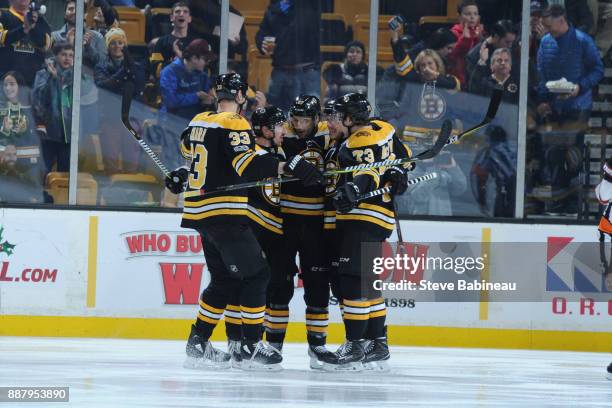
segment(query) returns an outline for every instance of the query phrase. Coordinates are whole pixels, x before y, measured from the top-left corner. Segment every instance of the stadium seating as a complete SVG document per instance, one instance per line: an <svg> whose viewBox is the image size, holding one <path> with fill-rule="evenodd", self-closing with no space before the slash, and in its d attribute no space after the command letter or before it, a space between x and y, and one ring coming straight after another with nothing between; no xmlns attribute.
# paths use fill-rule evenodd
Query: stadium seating
<svg viewBox="0 0 612 408"><path fill-rule="evenodd" d="M109 187L101 194L101 204L104 205L151 205L159 203L162 186L154 176L147 174L138 173L134 174L118 174L111 176Z"/></svg>
<svg viewBox="0 0 612 408"><path fill-rule="evenodd" d="M334 0L334 12L341 15L345 17L346 23L349 26L354 26L357 15L365 16L369 15L370 7L370 0Z"/></svg>
<svg viewBox="0 0 612 408"><path fill-rule="evenodd" d="M121 7L117 6L115 8L119 16L120 27L124 30L127 36L129 44L144 44L145 40L145 16L141 10L137 8L127 7Z"/></svg>
<svg viewBox="0 0 612 408"><path fill-rule="evenodd" d="M69 173L65 172L52 172L47 175L46 179L45 188L48 194L53 197L54 204L68 204ZM91 174L87 173L78 173L77 188L77 204L82 205L97 205L97 194L98 190L97 183Z"/></svg>
<svg viewBox="0 0 612 408"><path fill-rule="evenodd" d="M370 20L369 15L355 15L355 21L353 29L354 31L354 39L362 42L368 50L369 46ZM390 44L391 32L388 28L388 21L394 16L390 15L380 15L378 19L378 32L377 39L379 51L387 51L391 49Z"/></svg>

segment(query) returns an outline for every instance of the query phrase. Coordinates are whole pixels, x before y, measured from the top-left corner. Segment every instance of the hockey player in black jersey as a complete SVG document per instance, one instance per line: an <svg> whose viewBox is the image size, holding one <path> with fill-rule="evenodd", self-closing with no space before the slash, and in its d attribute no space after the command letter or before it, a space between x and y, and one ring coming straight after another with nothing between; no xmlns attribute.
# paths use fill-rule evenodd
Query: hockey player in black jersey
<svg viewBox="0 0 612 408"><path fill-rule="evenodd" d="M316 185L324 181L321 172L301 157L290 157L286 163L273 155L258 155L255 149L254 137L250 125L239 113L245 102L246 84L238 74L225 74L217 78L215 88L218 104L217 112L205 112L195 116L182 136L180 147L189 164L189 168L180 168L172 172L166 180L166 187L175 194L185 192L182 226L197 230L202 238L204 253L211 277L210 283L201 294L199 311L188 340L186 367L229 367L230 355L214 348L208 340L221 317L232 295L239 291L239 303L242 328L241 355L243 369L280 369L281 355L261 341L266 299L266 291L270 270L249 223L247 190L218 191L222 186L272 177L288 172L301 179L305 185Z"/></svg>
<svg viewBox="0 0 612 408"><path fill-rule="evenodd" d="M288 264L284 242L282 220L280 212L280 183L275 182L248 190L248 216L251 221L251 227L264 253L271 270L270 280L267 291L266 313L264 323L267 341L273 345L277 341L274 337L280 332L285 333L289 318L288 309L284 312L276 305L279 296L291 296L293 292L293 277L297 272L297 268L290 272L285 269ZM258 109L252 114L251 123L255 137L257 155L273 155L281 161L285 161L286 157L281 145L284 137L286 118L281 110L273 106ZM240 347L235 347L239 342L241 330L241 322L238 305L232 304L226 307L225 316L226 329L229 341L229 350L232 357L232 365L237 366L241 365ZM270 305L278 312L270 315ZM281 300L285 305L288 301ZM236 298L231 301L237 303Z"/></svg>
<svg viewBox="0 0 612 408"><path fill-rule="evenodd" d="M333 200L339 179L339 174L326 177L325 188L324 215L323 251L325 258L325 263L329 269L329 278L332 295L339 301L339 305L342 310L341 297L338 284L338 263L339 241L336 231L336 211ZM335 170L339 168L338 157L338 153L342 140L344 139L342 125L336 114L335 105L335 100L331 99L326 102L323 109L323 118L327 124L330 138L331 140L329 148L326 150L324 159L325 167L325 171Z"/></svg>
<svg viewBox="0 0 612 408"><path fill-rule="evenodd" d="M322 366L318 361L317 355L328 352L325 347L328 323L329 283L329 271L325 264L323 254L320 247L323 232L324 186L305 186L300 183L284 183L281 187L281 212L283 219L284 240L286 245L288 260L287 271L295 269L295 257L299 252L300 266L300 277L303 281L306 312L305 316L311 368L318 369ZM324 167L324 154L331 144L326 123L320 121L321 108L318 97L307 95L298 96L290 109L290 115L283 147L286 154L291 156L296 155L303 157L322 171ZM279 297L274 307L270 307L270 316L287 313L290 296ZM285 333L283 329L274 336L277 341L272 344L280 350Z"/></svg>
<svg viewBox="0 0 612 408"><path fill-rule="evenodd" d="M406 168L393 167L364 169L343 176L337 188L334 201L337 210L336 219L337 236L341 241L339 253L339 282L347 340L335 353L323 356L324 368L330 370L346 369L351 370L371 369L386 370L389 357L385 322L386 308L381 292L374 290L371 258L377 255L378 245L389 237L394 228L393 194L401 194L407 187ZM346 138L340 146L338 154L338 166L343 167L411 156L410 150L395 137L393 126L383 121L370 119L371 106L364 95L352 93L337 99L335 105L336 114ZM360 201L358 196L386 185L392 185L391 195L383 195Z"/></svg>

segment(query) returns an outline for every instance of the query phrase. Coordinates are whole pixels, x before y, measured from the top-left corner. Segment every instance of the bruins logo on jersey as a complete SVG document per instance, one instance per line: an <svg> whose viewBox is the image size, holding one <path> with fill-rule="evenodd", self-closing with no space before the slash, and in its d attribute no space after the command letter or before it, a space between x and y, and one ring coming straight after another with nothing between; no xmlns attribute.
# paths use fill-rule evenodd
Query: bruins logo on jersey
<svg viewBox="0 0 612 408"><path fill-rule="evenodd" d="M317 167L320 171L324 171L324 159L322 155L318 150L308 148L304 152L300 154L309 162Z"/></svg>
<svg viewBox="0 0 612 408"><path fill-rule="evenodd" d="M340 174L331 175L326 177L326 181L325 192L327 196L335 194L337 188L337 184L339 179ZM325 164L325 171L335 170L339 168L338 162L334 160L335 161L327 161Z"/></svg>
<svg viewBox="0 0 612 408"><path fill-rule="evenodd" d="M436 121L443 117L446 111L446 101L438 92L432 91L423 94L420 101L419 106L419 113L422 118L427 121Z"/></svg>
<svg viewBox="0 0 612 408"><path fill-rule="evenodd" d="M266 201L268 203L273 206L280 206L280 183L275 182L267 184L261 187L261 194Z"/></svg>

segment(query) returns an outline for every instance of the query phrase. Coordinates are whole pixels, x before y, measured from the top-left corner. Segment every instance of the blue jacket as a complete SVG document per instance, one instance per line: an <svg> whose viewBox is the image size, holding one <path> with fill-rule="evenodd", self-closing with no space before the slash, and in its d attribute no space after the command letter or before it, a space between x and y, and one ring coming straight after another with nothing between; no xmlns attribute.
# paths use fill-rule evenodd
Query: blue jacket
<svg viewBox="0 0 612 408"><path fill-rule="evenodd" d="M551 34L547 34L543 37L538 51L537 60L539 79L538 94L540 101L552 103L553 110L559 113L575 110L592 110L592 89L603 78L604 70L603 64L596 47L590 36L570 26L568 32L556 39ZM577 97L564 100L557 98L547 90L545 84L549 81L563 78L580 86L580 93Z"/></svg>
<svg viewBox="0 0 612 408"><path fill-rule="evenodd" d="M182 60L177 59L161 71L160 82L162 101L161 111L166 112L173 113L190 119L202 110L200 100L197 95L197 92L202 91L207 92L210 88L209 79L206 73L194 71L188 72Z"/></svg>

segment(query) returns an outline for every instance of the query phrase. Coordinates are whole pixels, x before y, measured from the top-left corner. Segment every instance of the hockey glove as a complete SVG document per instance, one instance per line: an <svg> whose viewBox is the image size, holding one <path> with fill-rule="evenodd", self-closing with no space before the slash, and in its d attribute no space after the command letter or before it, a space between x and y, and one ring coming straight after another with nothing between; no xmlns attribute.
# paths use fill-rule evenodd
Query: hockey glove
<svg viewBox="0 0 612 408"><path fill-rule="evenodd" d="M407 185L408 179L405 171L400 168L396 167L391 167L386 170L383 176L383 180L382 185L385 186L390 182L391 189L390 193L394 196L403 194L407 190L408 184Z"/></svg>
<svg viewBox="0 0 612 408"><path fill-rule="evenodd" d="M165 185L171 192L175 194L179 194L185 191L189 173L187 167L180 167L170 173L168 177L166 177L165 181Z"/></svg>
<svg viewBox="0 0 612 408"><path fill-rule="evenodd" d="M300 155L297 155L290 158L285 164L283 170L284 172L293 174L297 178L301 179L304 186L313 186L318 184L323 185L325 180L323 174L312 164L307 161Z"/></svg>
<svg viewBox="0 0 612 408"><path fill-rule="evenodd" d="M338 188L333 200L334 207L336 208L339 213L347 213L351 211L356 206L360 192L358 186L350 182L345 184Z"/></svg>

